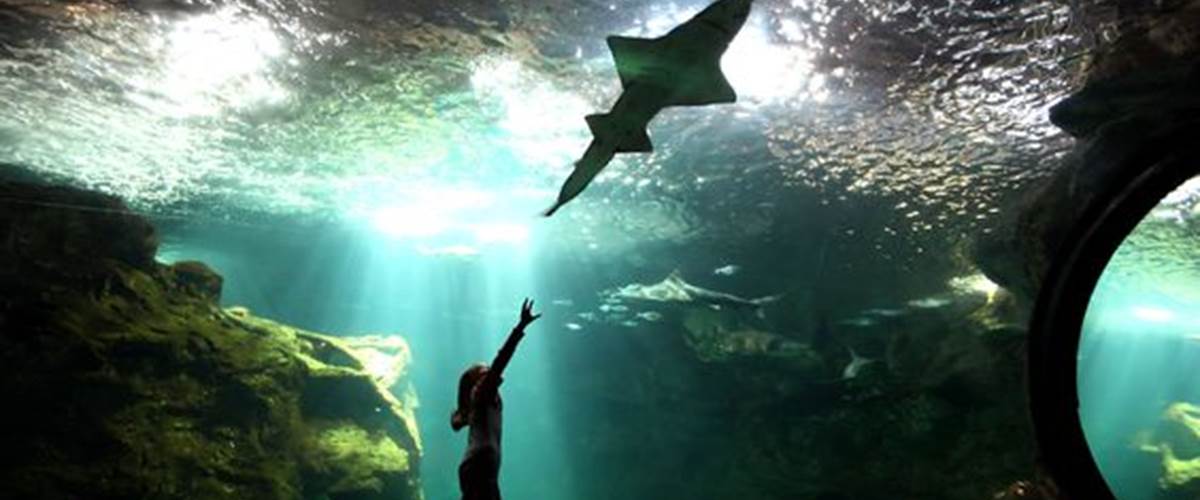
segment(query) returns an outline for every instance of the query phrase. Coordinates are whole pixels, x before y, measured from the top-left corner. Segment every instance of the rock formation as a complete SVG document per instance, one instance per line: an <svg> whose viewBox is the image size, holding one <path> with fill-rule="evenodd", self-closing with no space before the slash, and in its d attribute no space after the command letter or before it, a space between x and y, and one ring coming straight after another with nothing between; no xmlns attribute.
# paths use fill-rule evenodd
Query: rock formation
<svg viewBox="0 0 1200 500"><path fill-rule="evenodd" d="M184 262L169 266L155 262L157 243L154 227L115 198L69 188L0 182L0 347L0 386L6 423L0 431L0 460L6 465L0 475L7 494L22 498L231 498L422 499L419 477L421 450L413 414L415 399L405 377L407 347L400 338L345 340L301 330L250 315L246 310L218 307L222 278L200 262ZM386 368L376 375L369 373L374 365Z"/></svg>
<svg viewBox="0 0 1200 500"><path fill-rule="evenodd" d="M1196 130L1195 114L1200 110L1200 99L1194 89L1200 88L1200 31L1195 28L1200 17L1200 1L1167 1L1161 9L1147 5L1144 12L1129 14L1124 34L1098 52L1085 88L1054 106L1049 113L1051 121L1078 140L1076 147L1049 179L1033 187L1010 206L1003 229L981 239L976 249L976 261L989 278L1015 293L1027 305L1035 296L1058 248L1091 202L1114 187L1123 185L1150 165L1136 158L1150 151L1188 146L1195 133L1182 133L1187 129Z"/></svg>
<svg viewBox="0 0 1200 500"><path fill-rule="evenodd" d="M1168 406L1163 412L1161 419L1156 427L1138 436L1136 441L1142 451L1159 456L1161 465L1158 482L1163 498L1196 498L1200 493L1200 407L1186 402L1177 402Z"/></svg>
<svg viewBox="0 0 1200 500"><path fill-rule="evenodd" d="M761 331L749 326L759 320L741 320L702 307L682 313L677 324L671 314L651 334L639 329L614 328L563 354L571 375L559 379L560 398L587 394L590 413L563 420L565 445L588 475L576 479L582 500L617 498L873 499L878 498L966 499L1004 498L1051 499L1036 470L1023 384L1023 332L994 326L1011 322L1004 307L981 303L977 312L944 316L933 312L901 318L875 331L856 333L855 328L833 328L828 352L811 348L802 333ZM845 379L842 372L850 358L846 346L877 361L856 377ZM626 463L648 456L632 472Z"/></svg>

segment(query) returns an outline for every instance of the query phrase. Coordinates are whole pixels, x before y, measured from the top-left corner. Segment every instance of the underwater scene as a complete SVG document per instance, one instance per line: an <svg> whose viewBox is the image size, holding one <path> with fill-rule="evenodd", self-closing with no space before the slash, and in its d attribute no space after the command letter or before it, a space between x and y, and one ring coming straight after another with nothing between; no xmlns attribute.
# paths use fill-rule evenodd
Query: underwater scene
<svg viewBox="0 0 1200 500"><path fill-rule="evenodd" d="M1104 153L1135 142L1139 132L1193 117L1200 78L1200 2L876 0L0 0L0 384L9 423L0 430L0 498L539 499L1059 499L1037 456L1026 393L1026 325L1056 246L1104 175ZM1094 298L1080 354L1081 416L1103 471L1121 499L1200 498L1200 394L1186 374L1200 352L1192 272L1155 263L1194 262L1198 190L1193 182L1150 218L1115 260Z"/></svg>
<svg viewBox="0 0 1200 500"><path fill-rule="evenodd" d="M1162 200L1121 245L1105 269L1088 306L1080 345L1078 376L1081 420L1090 448L1113 492L1121 499L1161 499L1165 490L1178 492L1171 498L1192 498L1179 491L1200 473L1200 388L1194 369L1200 361L1200 305L1198 239L1200 235L1200 178L1193 178Z"/></svg>

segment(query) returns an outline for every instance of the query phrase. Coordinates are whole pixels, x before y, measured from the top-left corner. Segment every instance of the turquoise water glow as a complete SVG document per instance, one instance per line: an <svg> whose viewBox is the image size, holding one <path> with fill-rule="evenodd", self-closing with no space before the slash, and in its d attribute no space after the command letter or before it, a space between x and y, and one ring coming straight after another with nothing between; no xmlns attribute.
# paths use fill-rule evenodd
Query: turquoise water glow
<svg viewBox="0 0 1200 500"><path fill-rule="evenodd" d="M795 500L990 498L1034 474L1021 380L1024 312L1013 296L985 277L971 250L985 236L1005 233L1004 205L1057 167L1073 141L1047 120L1047 108L1080 85L1097 42L1118 38L1111 0L1060 2L759 1L720 64L739 97L737 104L664 110L649 126L655 153L620 155L579 198L551 219L539 218L591 138L583 116L609 109L621 90L605 36L660 36L710 2L697 0L395 2L390 0L231 2L0 2L0 168L115 194L155 221L164 239L160 260L202 259L224 276L223 306L245 306L257 315L332 335L400 335L410 343L423 453L420 475L428 500L456 498L456 471L466 438L447 424L461 370L491 358L516 320L521 299L532 296L545 316L533 325L506 374L502 490L516 500L706 499ZM760 315L706 304L613 300L610 290L661 281L674 270L705 290L751 298L778 296ZM859 376L847 377L852 352L870 360Z"/></svg>
<svg viewBox="0 0 1200 500"><path fill-rule="evenodd" d="M410 372L420 403L417 413L425 453L420 470L428 499L456 498L458 489L456 472L467 434L451 432L448 416L454 405L454 388L460 372L473 363L490 361L516 321L521 300L528 295L537 298L536 308L549 314L533 325L506 374L502 392L505 403L504 462L501 479L506 495L516 498L578 498L571 488L570 466L558 437L562 435L556 396L551 390L553 357L548 351L552 336L563 337L551 304L534 268L538 232L518 241L509 240L491 245L486 253L462 255L427 252L427 244L417 244L369 225L335 232L313 232L309 241L296 242L297 233L282 231L272 234L253 232L240 237L222 227L222 235L192 234L185 245L170 245L161 257L169 260L200 259L210 263L227 277L223 303L249 306L254 313L287 320L319 331L404 335L416 358ZM237 249L270 244L289 241L271 260L247 259Z"/></svg>
<svg viewBox="0 0 1200 500"><path fill-rule="evenodd" d="M1196 457L1186 455L1198 443L1180 438L1181 421L1168 419L1166 410L1176 403L1200 404L1200 384L1194 368L1200 364L1200 264L1196 252L1200 240L1195 213L1196 181L1164 201L1154 212L1139 224L1115 254L1098 283L1087 312L1081 344L1079 369L1080 415L1092 452L1111 488L1120 499L1138 500L1164 498L1158 481L1168 466L1162 461L1166 443L1182 461Z"/></svg>

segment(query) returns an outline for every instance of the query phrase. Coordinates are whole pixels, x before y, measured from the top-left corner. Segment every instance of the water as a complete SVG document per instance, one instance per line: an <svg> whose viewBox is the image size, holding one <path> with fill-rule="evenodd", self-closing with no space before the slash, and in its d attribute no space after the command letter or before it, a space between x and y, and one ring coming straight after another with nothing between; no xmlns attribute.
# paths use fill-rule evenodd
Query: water
<svg viewBox="0 0 1200 500"><path fill-rule="evenodd" d="M1166 445L1180 461L1194 458L1186 420L1167 410L1180 403L1193 404L1200 396L1200 386L1195 382L1193 368L1200 359L1200 339L1195 338L1200 322L1200 293L1196 288L1195 248L1196 236L1196 180L1192 180L1163 201L1134 230L1117 251L1101 278L1087 310L1081 343L1079 373L1080 415L1091 450L1112 490L1122 499L1145 499L1164 498L1164 490L1176 490L1178 485L1158 484Z"/></svg>
<svg viewBox="0 0 1200 500"><path fill-rule="evenodd" d="M673 304L606 301L605 291L632 283L655 283L665 278L668 264L698 284L748 297L784 293L780 307L768 307L768 320L728 319L730 325L749 324L797 342L807 342L815 325L814 309L836 318L869 313L822 297L822 291L890 306L896 315L868 328L836 327L837 335L882 365L895 328L934 329L943 321L962 324L958 315L984 305L988 291L985 279L975 276L982 289L944 282L934 286L959 302L945 310L911 306L899 295L914 290L862 290L838 280L854 271L827 261L822 270L816 241L803 247L812 256L769 265L749 259L735 276L713 275L720 262L740 254L680 245L645 252L644 260L619 255L602 259L583 251L565 253L542 250L554 228L535 226L524 243L487 248L478 256L424 255L408 241L368 228L241 228L206 224L177 229L165 246L168 259L204 259L227 277L223 303L248 306L254 313L320 331L347 333L399 333L410 341L414 354L413 377L421 403L417 413L426 450L421 474L429 498L453 498L464 436L451 433L448 422L459 372L471 363L490 360L515 321L521 298L532 296L545 316L531 327L508 372L502 391L505 403L503 489L511 498L597 498L686 494L716 499L746 493L745 480L763 497L824 488L818 475L793 485L763 482L765 474L802 474L801 470L770 471L785 464L729 462L750 441L789 439L791 418L773 419L766 433L753 424L757 412L814 412L829 432L853 433L857 424L829 421L831 408L862 406L864 412L923 412L930 401L878 401L859 390L812 391L776 385L819 382L836 388L848 355L836 347L825 370L788 371L769 356L735 355L723 362L703 363L687 344L686 308ZM895 450L897 461L912 452L937 461L939 434L950 429L914 429L903 443L928 449ZM833 464L859 460L828 442L817 443ZM940 409L945 426L967 426L952 409ZM761 392L739 403L745 384L755 384ZM663 315L657 322L637 317L649 310ZM782 248L759 246L756 252L786 252L791 242ZM851 453L879 452L862 442ZM832 474L832 490L848 483ZM1019 386L1012 384L1010 397L1020 398ZM864 272L887 277L878 267ZM1007 448L1023 457L1024 446Z"/></svg>
<svg viewBox="0 0 1200 500"><path fill-rule="evenodd" d="M164 238L159 261L204 260L226 277L222 305L243 305L258 315L333 335L397 334L410 341L423 451L421 475L427 499L453 499L465 436L448 427L459 372L472 363L491 359L529 296L541 313L506 374L503 488L507 498L985 498L1033 474L1031 437L1024 420L1019 337L1004 335L1024 314L971 263L971 243L996 228L1003 203L1055 167L1072 142L1047 122L1046 109L1080 84L1090 53L1119 29L1112 2L771 2L761 0L721 64L741 99L734 105L667 110L650 125L655 154L620 156L583 195L551 219L539 218L589 139L583 116L609 107L619 91L604 36L657 36L701 9L703 2L364 2L0 4L0 161L30 175L119 195L158 226ZM618 286L657 283L674 270L698 286L744 297L783 296L758 316L702 306L606 300ZM856 377L843 378L850 349L872 360Z"/></svg>

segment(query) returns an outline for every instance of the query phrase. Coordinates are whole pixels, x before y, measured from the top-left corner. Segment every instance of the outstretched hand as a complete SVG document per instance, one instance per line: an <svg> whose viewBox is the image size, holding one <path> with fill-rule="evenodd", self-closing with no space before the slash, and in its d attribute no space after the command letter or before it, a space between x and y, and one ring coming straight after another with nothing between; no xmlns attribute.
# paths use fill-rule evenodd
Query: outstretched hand
<svg viewBox="0 0 1200 500"><path fill-rule="evenodd" d="M526 298L522 305L520 319L518 325L519 327L523 328L542 316L541 314L533 314L532 310L533 304L533 300Z"/></svg>

